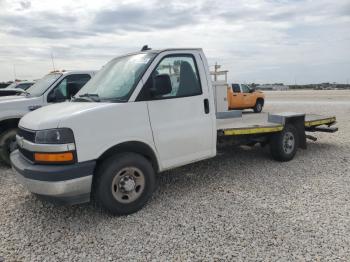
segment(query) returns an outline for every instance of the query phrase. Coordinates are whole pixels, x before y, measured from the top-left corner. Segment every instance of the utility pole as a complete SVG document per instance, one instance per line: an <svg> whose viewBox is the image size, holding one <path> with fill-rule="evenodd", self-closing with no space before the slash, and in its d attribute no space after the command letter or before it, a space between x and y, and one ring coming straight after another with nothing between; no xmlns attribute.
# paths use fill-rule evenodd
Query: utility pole
<svg viewBox="0 0 350 262"><path fill-rule="evenodd" d="M53 69L53 71L55 71L55 67L53 54L51 51L51 57Z"/></svg>
<svg viewBox="0 0 350 262"><path fill-rule="evenodd" d="M221 66L217 64L217 61L214 66L214 73L215 71L214 77L214 81L217 81L217 76L218 68L219 70Z"/></svg>

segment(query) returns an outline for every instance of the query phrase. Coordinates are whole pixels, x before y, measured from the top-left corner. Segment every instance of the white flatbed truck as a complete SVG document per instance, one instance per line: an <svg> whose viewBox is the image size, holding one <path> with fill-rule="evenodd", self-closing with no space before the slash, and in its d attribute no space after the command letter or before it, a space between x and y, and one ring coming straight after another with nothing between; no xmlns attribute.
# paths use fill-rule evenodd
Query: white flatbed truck
<svg viewBox="0 0 350 262"><path fill-rule="evenodd" d="M52 200L72 204L90 201L92 197L103 207L114 214L129 214L135 212L144 206L155 189L156 173L216 156L217 146L228 141L240 144L253 144L258 143L270 146L273 158L280 161L291 160L299 147L306 148L306 131L336 132L337 128L331 126L337 121L334 116L328 117L295 113L282 113L251 115L233 111L227 112L216 112L213 89L205 56L201 49L178 49L150 50L146 48L139 52L115 58L102 68L96 76L81 89L72 101L41 108L23 117L19 123L17 138L19 149L11 154L11 161L18 180L32 192Z"/></svg>

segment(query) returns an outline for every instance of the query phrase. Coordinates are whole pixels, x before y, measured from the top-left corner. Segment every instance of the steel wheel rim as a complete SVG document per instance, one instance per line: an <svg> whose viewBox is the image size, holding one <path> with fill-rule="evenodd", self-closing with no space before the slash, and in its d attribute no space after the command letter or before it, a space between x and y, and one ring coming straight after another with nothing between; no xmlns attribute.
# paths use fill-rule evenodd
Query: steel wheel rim
<svg viewBox="0 0 350 262"><path fill-rule="evenodd" d="M126 167L117 172L113 179L111 187L113 197L119 202L124 203L130 203L134 201L139 198L144 190L145 186L145 178L143 172L139 169L135 167Z"/></svg>
<svg viewBox="0 0 350 262"><path fill-rule="evenodd" d="M283 141L283 149L286 154L289 154L293 152L295 145L295 138L292 132L287 132L284 134Z"/></svg>
<svg viewBox="0 0 350 262"><path fill-rule="evenodd" d="M257 110L260 111L261 111L262 108L260 103L258 103L257 106Z"/></svg>

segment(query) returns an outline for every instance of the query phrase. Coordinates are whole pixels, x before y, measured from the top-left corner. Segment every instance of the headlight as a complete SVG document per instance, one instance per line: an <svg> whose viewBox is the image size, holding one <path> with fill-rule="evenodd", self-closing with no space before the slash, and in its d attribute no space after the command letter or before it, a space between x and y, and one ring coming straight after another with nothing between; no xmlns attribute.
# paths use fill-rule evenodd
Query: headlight
<svg viewBox="0 0 350 262"><path fill-rule="evenodd" d="M41 130L36 132L35 139L35 143L40 144L63 144L74 143L74 137L73 132L71 129L67 128L57 128L59 129L55 129Z"/></svg>

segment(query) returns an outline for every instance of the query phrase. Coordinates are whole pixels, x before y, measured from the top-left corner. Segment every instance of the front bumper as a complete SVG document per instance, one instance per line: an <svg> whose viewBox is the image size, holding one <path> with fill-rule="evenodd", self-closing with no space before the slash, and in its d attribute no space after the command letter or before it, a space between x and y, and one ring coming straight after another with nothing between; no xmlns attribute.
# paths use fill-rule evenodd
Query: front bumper
<svg viewBox="0 0 350 262"><path fill-rule="evenodd" d="M11 162L18 181L23 185L31 192L42 196L47 199L57 203L70 204L74 204L86 202L90 200L91 187L92 183L93 173L96 165L96 161L90 161L68 165L35 165L26 160L18 150L16 150L10 155Z"/></svg>

